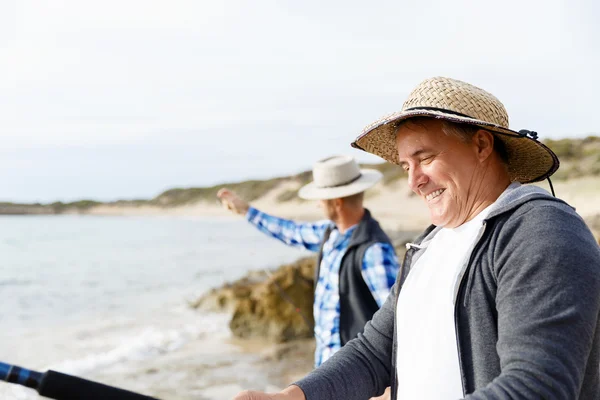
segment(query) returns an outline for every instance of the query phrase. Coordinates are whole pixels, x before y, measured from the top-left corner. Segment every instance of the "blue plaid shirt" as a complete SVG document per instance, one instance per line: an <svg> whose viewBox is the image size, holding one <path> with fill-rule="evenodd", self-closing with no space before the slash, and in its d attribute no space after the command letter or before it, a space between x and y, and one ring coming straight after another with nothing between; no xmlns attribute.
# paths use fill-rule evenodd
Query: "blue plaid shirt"
<svg viewBox="0 0 600 400"><path fill-rule="evenodd" d="M329 219L313 223L298 223L293 221L272 216L250 207L246 216L248 221L266 234L283 242L288 245L318 252L326 229L330 226L334 227L323 249L323 254L318 281L316 286L313 312L315 323L314 333L316 338L315 367L319 366L341 348L341 341L339 333L340 304L339 297L339 271L342 259L356 225L342 234ZM386 243L375 243L369 247L365 253L362 266L362 275L374 298L379 306L383 305L395 281L398 270L398 261L392 246Z"/></svg>

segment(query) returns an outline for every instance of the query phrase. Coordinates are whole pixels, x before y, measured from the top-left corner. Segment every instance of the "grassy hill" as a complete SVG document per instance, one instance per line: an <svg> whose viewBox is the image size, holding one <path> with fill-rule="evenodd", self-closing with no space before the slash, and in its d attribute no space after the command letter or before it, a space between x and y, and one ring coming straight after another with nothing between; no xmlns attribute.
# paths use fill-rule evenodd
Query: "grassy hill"
<svg viewBox="0 0 600 400"><path fill-rule="evenodd" d="M204 201L213 202L219 189L226 186L232 189L249 201L256 200L270 190L285 182L295 182L299 186L309 182L312 177L311 171L305 171L292 176L280 177L263 180L250 180L241 182L227 183L206 187L184 188L175 188L167 190L152 199L134 200L124 200L108 203L102 203L91 200L84 200L67 203L58 202L50 204L26 204L0 203L0 214L57 214L72 210L83 212L92 207L103 204L130 206L176 207ZM600 175L600 136L589 136L581 139L573 139L547 140L543 142L557 154L561 162L561 166L552 179L556 181L567 180L579 177ZM405 172L398 166L386 162L375 164L363 164L362 167L376 169L383 173L383 183L387 185L405 177ZM277 197L277 201L284 202L297 198L297 189L284 191Z"/></svg>
<svg viewBox="0 0 600 400"><path fill-rule="evenodd" d="M553 175L552 179L559 180L564 180L584 176L596 176L600 175L600 137L596 136L589 136L583 139L573 139L547 140L543 142L554 151L558 155L561 165L558 171Z"/></svg>
<svg viewBox="0 0 600 400"><path fill-rule="evenodd" d="M600 136L589 136L583 139L573 139L547 140L543 142L559 156L561 164L559 170L551 177L555 182L585 176L600 176ZM264 181L250 181L214 186L210 188L194 189L175 189L166 192L157 197L163 199L163 204L178 204L185 199L189 203L212 199L220 188L226 186L233 189L249 201L257 199L269 189L286 180L292 180L297 182L301 185L308 183L312 177L311 171L305 171L299 174L284 178L276 178ZM382 173L384 186L407 176L404 170L396 165L385 162L377 164L362 164L361 167L375 169ZM278 200L282 202L297 198L298 190L288 190L279 195Z"/></svg>

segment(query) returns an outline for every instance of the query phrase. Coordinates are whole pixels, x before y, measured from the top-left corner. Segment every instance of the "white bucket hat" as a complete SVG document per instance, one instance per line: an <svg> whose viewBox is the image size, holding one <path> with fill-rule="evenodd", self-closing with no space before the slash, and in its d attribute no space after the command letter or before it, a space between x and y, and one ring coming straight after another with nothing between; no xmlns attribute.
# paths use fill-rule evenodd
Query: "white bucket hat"
<svg viewBox="0 0 600 400"><path fill-rule="evenodd" d="M347 197L364 191L376 184L382 177L382 173L376 170L364 169L360 169L358 164L353 157L347 156L332 156L316 162L313 168L313 182L302 187L299 191L299 197L309 200L323 200Z"/></svg>

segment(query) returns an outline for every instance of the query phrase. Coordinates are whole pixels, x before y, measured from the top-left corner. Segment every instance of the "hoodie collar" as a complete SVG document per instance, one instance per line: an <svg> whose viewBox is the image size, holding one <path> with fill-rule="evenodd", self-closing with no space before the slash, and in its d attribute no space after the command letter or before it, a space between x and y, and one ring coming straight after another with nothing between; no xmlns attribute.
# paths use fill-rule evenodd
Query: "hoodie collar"
<svg viewBox="0 0 600 400"><path fill-rule="evenodd" d="M485 222L502 214L517 208L525 203L535 199L544 199L559 202L568 205L567 203L553 196L545 190L537 186L531 185L523 185L517 182L512 182L492 205L488 215L484 220ZM421 249L426 248L435 235L443 228L439 226L430 225L421 236L416 239L414 243L406 243L407 249L412 248Z"/></svg>

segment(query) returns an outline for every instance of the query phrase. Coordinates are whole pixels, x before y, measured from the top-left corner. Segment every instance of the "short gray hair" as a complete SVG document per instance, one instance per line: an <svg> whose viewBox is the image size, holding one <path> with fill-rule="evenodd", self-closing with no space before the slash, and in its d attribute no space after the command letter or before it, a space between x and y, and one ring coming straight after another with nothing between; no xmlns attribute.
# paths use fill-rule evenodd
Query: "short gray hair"
<svg viewBox="0 0 600 400"><path fill-rule="evenodd" d="M486 130L485 128L475 125L463 123L456 123L442 119L442 130L445 135L456 137L464 143L470 143L477 131L482 130ZM495 152L496 152L503 163L508 164L508 153L506 147L499 137L491 132L494 137L494 143L493 147ZM396 132L403 124L410 123L420 125L426 120L431 120L431 118L425 117L417 117L401 121L396 127Z"/></svg>

